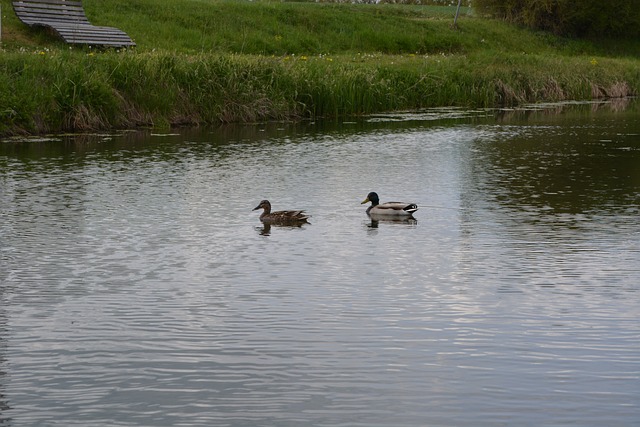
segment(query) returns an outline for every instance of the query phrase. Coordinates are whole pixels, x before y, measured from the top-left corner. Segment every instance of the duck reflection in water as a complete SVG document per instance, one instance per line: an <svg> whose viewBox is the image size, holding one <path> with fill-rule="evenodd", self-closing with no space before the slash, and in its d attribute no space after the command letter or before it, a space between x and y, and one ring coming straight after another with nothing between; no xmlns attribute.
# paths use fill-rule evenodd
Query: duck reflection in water
<svg viewBox="0 0 640 427"><path fill-rule="evenodd" d="M281 228L288 228L292 229L297 228L301 228L305 224L310 224L306 222L305 223L289 224L281 224L275 223L263 222L261 226L255 227L256 231L261 235L265 236L269 236L271 233L272 227Z"/></svg>
<svg viewBox="0 0 640 427"><path fill-rule="evenodd" d="M370 224L368 221L366 224L368 228L378 228L380 223L389 224L405 225L409 225L413 226L417 225L417 220L413 216L403 217L394 217L383 215L369 214Z"/></svg>
<svg viewBox="0 0 640 427"><path fill-rule="evenodd" d="M253 210L263 209L260 219L264 226L260 229L260 234L265 235L269 235L271 230L271 226L277 226L295 228L299 228L304 224L308 224L308 219L312 216L306 214L304 210L288 210L271 212L271 205L269 201L265 199L260 202Z"/></svg>

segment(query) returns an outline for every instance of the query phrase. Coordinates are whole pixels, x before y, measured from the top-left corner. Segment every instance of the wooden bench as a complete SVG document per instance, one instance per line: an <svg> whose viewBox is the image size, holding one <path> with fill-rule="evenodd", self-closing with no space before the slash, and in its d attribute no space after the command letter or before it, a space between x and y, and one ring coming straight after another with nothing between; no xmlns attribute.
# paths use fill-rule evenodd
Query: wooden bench
<svg viewBox="0 0 640 427"><path fill-rule="evenodd" d="M91 25L85 13L81 1L71 0L13 0L13 8L18 18L28 26L42 26L52 28L65 42L73 44L99 45L116 47L135 46L131 38L124 32L116 28Z"/></svg>

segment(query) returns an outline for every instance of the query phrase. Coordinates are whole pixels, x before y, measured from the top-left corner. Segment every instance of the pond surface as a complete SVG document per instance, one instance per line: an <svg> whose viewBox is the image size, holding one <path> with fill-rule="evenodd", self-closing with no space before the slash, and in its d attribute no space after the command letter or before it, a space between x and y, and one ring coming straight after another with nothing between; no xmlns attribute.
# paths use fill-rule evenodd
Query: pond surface
<svg viewBox="0 0 640 427"><path fill-rule="evenodd" d="M1 141L0 155L0 427L37 426L582 426L638 426L640 413L640 103L622 104L564 104L514 111L432 110L414 114L381 115L356 122L260 125L209 130L187 130L174 134L130 133ZM371 221L360 203L373 190L385 201L400 200L419 204L414 222ZM253 209L265 197L276 209L305 209L313 218L303 227L263 227Z"/></svg>

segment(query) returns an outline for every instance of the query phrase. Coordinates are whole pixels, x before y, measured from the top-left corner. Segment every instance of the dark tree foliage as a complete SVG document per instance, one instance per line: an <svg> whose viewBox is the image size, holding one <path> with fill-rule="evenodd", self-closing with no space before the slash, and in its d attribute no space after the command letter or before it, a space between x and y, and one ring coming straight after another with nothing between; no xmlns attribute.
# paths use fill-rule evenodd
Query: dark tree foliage
<svg viewBox="0 0 640 427"><path fill-rule="evenodd" d="M640 37L640 0L473 0L472 5L478 12L511 22L533 28L552 32L558 35L594 38L595 37Z"/></svg>

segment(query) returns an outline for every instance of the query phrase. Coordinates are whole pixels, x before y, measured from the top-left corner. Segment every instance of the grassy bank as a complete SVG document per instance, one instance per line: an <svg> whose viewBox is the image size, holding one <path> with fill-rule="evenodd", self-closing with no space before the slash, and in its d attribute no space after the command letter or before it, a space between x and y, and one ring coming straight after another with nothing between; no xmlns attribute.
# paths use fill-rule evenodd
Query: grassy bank
<svg viewBox="0 0 640 427"><path fill-rule="evenodd" d="M167 2L160 0L85 0L85 10L94 24L115 26L127 31L139 45L134 49L105 51L65 46L45 31L34 31L17 22L8 1L2 0L3 22L3 51L0 55L0 134L55 132L145 126L168 126L343 116L384 111L448 105L485 106L514 105L525 102L631 95L640 93L640 42L591 42L564 40L477 18L465 10L457 30L450 29L454 9L445 7L190 0Z"/></svg>

